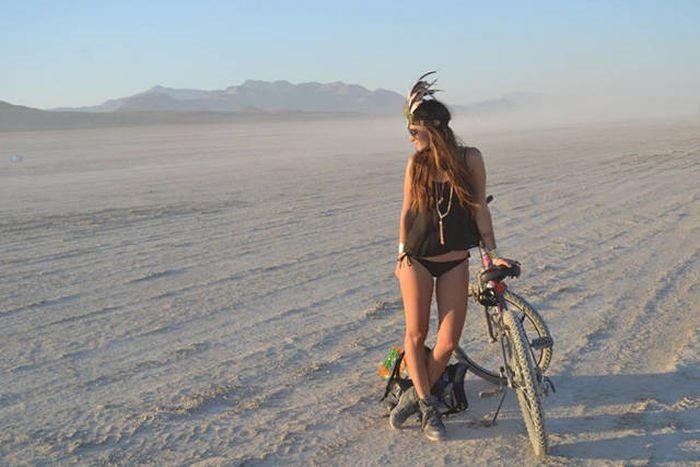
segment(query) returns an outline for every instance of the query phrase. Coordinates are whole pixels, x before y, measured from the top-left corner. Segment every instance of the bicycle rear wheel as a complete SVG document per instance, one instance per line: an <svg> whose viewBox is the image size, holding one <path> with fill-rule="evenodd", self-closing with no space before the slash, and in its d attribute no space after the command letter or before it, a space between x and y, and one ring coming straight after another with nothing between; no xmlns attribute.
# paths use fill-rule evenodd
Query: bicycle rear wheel
<svg viewBox="0 0 700 467"><path fill-rule="evenodd" d="M470 296L467 319L459 345L453 356L459 361L465 361L472 367L472 371L478 376L496 385L506 384L506 379L501 377L499 370L503 363L501 349L497 342L491 342L484 323L483 306L477 302ZM545 322L535 309L521 296L507 289L504 294L504 298L510 309L517 310L527 338L526 342L530 343L533 338L547 337L551 339L551 335ZM552 347L536 348L529 345L532 357L540 376L544 374L551 361L552 355ZM496 310L488 308L489 317Z"/></svg>
<svg viewBox="0 0 700 467"><path fill-rule="evenodd" d="M540 458L546 456L548 446L544 420L544 412L542 406L541 398L537 383L535 368L525 332L521 322L512 310L504 310L503 321L506 331L506 337L510 342L511 348L509 365L512 372L514 388L525 423L529 438L536 456Z"/></svg>

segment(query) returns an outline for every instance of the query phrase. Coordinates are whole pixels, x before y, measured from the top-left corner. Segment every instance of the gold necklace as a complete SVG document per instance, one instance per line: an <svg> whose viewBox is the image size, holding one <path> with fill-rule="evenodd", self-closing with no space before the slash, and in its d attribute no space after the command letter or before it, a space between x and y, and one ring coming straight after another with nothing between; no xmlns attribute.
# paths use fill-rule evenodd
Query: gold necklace
<svg viewBox="0 0 700 467"><path fill-rule="evenodd" d="M451 208L451 204L453 195L453 187L450 183L450 193L447 210L444 214L440 211L440 207L439 204L442 199L441 197L439 202L438 200L437 189L437 183L434 186L436 205L436 210L439 217L440 241L441 245L445 244L443 224L443 220L449 213Z"/></svg>

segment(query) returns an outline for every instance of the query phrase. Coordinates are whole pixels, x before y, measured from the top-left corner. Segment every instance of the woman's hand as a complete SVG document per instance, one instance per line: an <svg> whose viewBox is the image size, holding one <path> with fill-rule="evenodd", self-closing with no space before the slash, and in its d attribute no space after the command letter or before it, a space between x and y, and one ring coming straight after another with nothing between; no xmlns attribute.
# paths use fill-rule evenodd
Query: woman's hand
<svg viewBox="0 0 700 467"><path fill-rule="evenodd" d="M397 262L395 270L395 275L399 280L400 269L412 266L412 264L410 258L407 254L403 253L397 258Z"/></svg>
<svg viewBox="0 0 700 467"><path fill-rule="evenodd" d="M498 257L492 258L492 260L493 266L501 266L510 268L511 267L515 265L519 266L520 268L520 264L519 262L515 260Z"/></svg>

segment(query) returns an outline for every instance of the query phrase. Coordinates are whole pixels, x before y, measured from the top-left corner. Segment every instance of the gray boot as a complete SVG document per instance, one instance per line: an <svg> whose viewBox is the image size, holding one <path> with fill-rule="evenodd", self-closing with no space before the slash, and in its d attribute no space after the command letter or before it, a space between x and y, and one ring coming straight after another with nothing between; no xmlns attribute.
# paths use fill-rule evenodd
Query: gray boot
<svg viewBox="0 0 700 467"><path fill-rule="evenodd" d="M427 438L433 441L443 441L446 437L446 430L438 410L438 400L433 394L427 398L419 400L418 404L422 419L421 421L422 431Z"/></svg>
<svg viewBox="0 0 700 467"><path fill-rule="evenodd" d="M412 415L418 412L418 396L414 386L411 386L409 389L402 393L398 403L391 411L389 420L391 428L399 429L404 422Z"/></svg>

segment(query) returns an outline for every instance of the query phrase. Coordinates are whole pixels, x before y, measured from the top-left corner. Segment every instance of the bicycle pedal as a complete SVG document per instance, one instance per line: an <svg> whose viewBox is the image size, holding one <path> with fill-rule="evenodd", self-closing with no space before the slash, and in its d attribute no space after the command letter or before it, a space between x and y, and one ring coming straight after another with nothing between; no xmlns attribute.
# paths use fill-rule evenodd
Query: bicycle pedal
<svg viewBox="0 0 700 467"><path fill-rule="evenodd" d="M491 398L500 394L503 392L503 388L498 387L500 388L496 388L480 391L478 395L480 399Z"/></svg>
<svg viewBox="0 0 700 467"><path fill-rule="evenodd" d="M530 345L533 349L540 350L546 348L551 348L553 345L553 339L549 336L543 336L532 339Z"/></svg>

